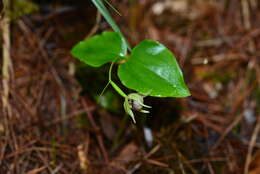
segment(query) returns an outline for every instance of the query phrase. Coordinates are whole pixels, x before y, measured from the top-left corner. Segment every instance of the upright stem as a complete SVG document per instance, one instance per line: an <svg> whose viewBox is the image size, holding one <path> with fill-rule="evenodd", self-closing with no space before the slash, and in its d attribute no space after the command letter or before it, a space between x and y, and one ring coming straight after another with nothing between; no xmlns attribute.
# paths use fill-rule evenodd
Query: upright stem
<svg viewBox="0 0 260 174"><path fill-rule="evenodd" d="M112 70L114 63L115 62L112 62L110 67L109 70L109 82L112 86L122 97L127 98L127 95L113 82L111 78Z"/></svg>
<svg viewBox="0 0 260 174"><path fill-rule="evenodd" d="M3 59L2 72L3 80L2 78L3 90L2 100L3 104L3 108L4 114L7 110L7 114L10 111L8 103L9 89L10 73L9 75L11 65L10 46L11 45L10 36L10 0L3 0L4 9L4 13L2 21L2 28L3 46Z"/></svg>

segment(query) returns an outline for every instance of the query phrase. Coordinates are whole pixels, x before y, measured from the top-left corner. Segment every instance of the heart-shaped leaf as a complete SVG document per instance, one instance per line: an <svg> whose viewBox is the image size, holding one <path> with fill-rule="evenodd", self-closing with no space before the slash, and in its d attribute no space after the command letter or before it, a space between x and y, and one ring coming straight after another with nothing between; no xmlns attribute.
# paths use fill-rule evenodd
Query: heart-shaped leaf
<svg viewBox="0 0 260 174"><path fill-rule="evenodd" d="M87 40L79 42L79 43L74 46L71 52L72 55L87 64L94 67L98 67L106 63L115 61L116 59L118 60L123 59L127 52L127 46L125 42L119 34L115 32L104 32L100 35L97 35Z"/></svg>
<svg viewBox="0 0 260 174"><path fill-rule="evenodd" d="M125 86L129 88L137 91L142 94L151 96L160 97L185 97L190 95L189 91L185 84L184 80L183 75L174 56L166 47L159 43L153 41L145 40L136 46L133 50L131 55L128 59L126 63L120 65L118 71L118 75L121 81Z"/></svg>

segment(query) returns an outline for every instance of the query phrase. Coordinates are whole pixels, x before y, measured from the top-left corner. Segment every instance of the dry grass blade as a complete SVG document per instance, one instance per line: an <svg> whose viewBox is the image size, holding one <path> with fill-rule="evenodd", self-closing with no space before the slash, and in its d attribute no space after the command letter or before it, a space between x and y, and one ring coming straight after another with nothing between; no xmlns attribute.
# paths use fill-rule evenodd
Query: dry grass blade
<svg viewBox="0 0 260 174"><path fill-rule="evenodd" d="M37 174L41 172L45 169L46 169L46 166L42 166L44 167L37 168L30 171L25 174Z"/></svg>
<svg viewBox="0 0 260 174"><path fill-rule="evenodd" d="M234 120L227 128L223 133L220 138L219 138L215 144L212 148L212 149L216 149L221 143L231 130L240 122L243 117L243 114L241 114L237 116Z"/></svg>
<svg viewBox="0 0 260 174"><path fill-rule="evenodd" d="M250 142L248 148L248 152L246 158L246 160L244 170L244 174L248 174L249 170L249 168L252 158L252 154L256 140L259 134L260 128L260 122L259 119L254 129Z"/></svg>
<svg viewBox="0 0 260 174"><path fill-rule="evenodd" d="M148 163L162 167L167 167L165 168L169 167L169 165L162 162L157 161L152 159L146 159L145 161Z"/></svg>

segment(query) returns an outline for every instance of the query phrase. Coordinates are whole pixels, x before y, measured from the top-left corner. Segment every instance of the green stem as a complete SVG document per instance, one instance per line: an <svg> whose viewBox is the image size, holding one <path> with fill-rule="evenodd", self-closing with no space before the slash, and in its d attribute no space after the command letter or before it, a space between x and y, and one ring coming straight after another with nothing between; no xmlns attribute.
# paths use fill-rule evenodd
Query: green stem
<svg viewBox="0 0 260 174"><path fill-rule="evenodd" d="M110 82L112 86L122 97L127 98L127 96L116 84L112 81L110 81Z"/></svg>
<svg viewBox="0 0 260 174"><path fill-rule="evenodd" d="M112 70L114 63L115 62L112 62L110 67L109 70L109 82L112 86L122 97L127 98L127 95L120 89L121 88L117 86L116 83L113 82L111 78Z"/></svg>

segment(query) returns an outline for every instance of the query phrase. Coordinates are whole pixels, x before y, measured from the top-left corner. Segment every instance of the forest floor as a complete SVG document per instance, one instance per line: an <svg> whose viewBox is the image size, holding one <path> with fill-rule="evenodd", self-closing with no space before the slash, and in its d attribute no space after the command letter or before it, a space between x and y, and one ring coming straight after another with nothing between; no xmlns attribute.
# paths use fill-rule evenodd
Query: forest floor
<svg viewBox="0 0 260 174"><path fill-rule="evenodd" d="M125 113L122 106L123 100L110 87L101 97L100 104L97 99L107 82L108 66L92 68L82 64L70 55L70 50L74 44L95 34L111 29L89 1L67 4L38 4L39 11L12 19L11 32L11 58L8 103L8 107L3 107L2 101L6 99L1 86L0 139L0 174L96 174L144 173L159 174L260 174L260 168L260 40L260 3L256 0L174 0L157 1L153 0L131 1L123 0L119 2L114 0L110 2L121 12L121 17L111 9L113 17L133 46L145 39L157 40L167 46L175 55L183 71L186 82L192 95L184 99L147 97L145 102L152 107L150 115L137 114L137 124L133 124L131 120Z"/></svg>

